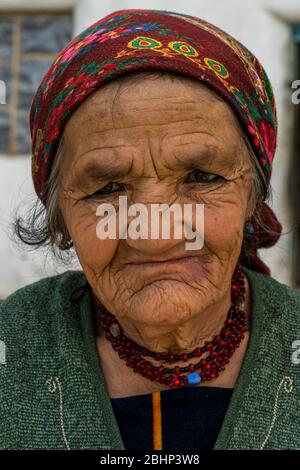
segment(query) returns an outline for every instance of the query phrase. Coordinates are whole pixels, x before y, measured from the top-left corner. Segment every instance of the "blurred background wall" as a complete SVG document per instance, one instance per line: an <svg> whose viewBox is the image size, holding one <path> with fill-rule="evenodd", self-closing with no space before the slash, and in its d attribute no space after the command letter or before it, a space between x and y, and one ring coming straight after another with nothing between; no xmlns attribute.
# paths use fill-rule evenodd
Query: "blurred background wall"
<svg viewBox="0 0 300 470"><path fill-rule="evenodd" d="M30 171L30 137L28 125L28 112L32 97L43 75L58 52L77 34L92 23L113 11L132 8L142 8L170 10L202 17L232 34L248 47L262 62L271 80L277 102L279 123L279 138L272 179L273 197L272 206L283 226L283 235L275 247L261 251L261 255L271 268L272 276L280 281L300 289L300 199L299 195L300 173L300 117L300 107L292 104L292 81L300 78L300 0L188 0L184 2L163 0L126 1L106 0L18 0L0 0L0 79L6 83L6 104L0 104L0 297L4 297L16 289L40 278L60 272L68 268L52 260L44 251L32 253L12 242L10 228L13 216L19 207L23 214L34 197Z"/></svg>

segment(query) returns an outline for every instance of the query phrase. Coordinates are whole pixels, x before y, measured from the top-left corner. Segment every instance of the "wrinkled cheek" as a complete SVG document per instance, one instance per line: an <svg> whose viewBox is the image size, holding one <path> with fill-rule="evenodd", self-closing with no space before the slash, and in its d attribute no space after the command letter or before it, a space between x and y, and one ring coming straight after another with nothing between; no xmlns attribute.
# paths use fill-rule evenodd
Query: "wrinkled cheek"
<svg viewBox="0 0 300 470"><path fill-rule="evenodd" d="M118 243L117 239L101 239L97 236L96 227L97 223L94 219L92 222L80 222L73 225L72 233L72 237L77 255L84 270L85 269L93 271L95 275L99 274L111 261L115 255Z"/></svg>
<svg viewBox="0 0 300 470"><path fill-rule="evenodd" d="M209 210L205 212L204 229L204 245L209 250L214 252L220 259L225 259L234 255L238 257L243 235L243 218L239 211L225 210L217 209L219 210Z"/></svg>

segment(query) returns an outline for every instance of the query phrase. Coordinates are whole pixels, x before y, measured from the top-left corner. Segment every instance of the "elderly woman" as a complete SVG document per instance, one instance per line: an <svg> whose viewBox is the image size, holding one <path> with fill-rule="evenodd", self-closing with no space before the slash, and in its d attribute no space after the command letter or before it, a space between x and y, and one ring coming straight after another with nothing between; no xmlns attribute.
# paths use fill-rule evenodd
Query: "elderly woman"
<svg viewBox="0 0 300 470"><path fill-rule="evenodd" d="M259 259L257 249L272 246L280 236L281 226L269 206L271 167L275 151L277 126L274 99L268 77L257 59L235 39L204 20L177 13L154 10L122 10L113 13L82 32L60 53L45 76L32 103L30 121L33 144L32 172L35 190L42 204L36 206L32 219L16 221L17 234L29 245L49 244L60 252L76 253L82 268L43 279L14 293L1 303L0 338L6 344L6 364L0 365L0 448L8 449L133 449L177 451L211 449L295 449L300 447L299 368L293 360L293 341L300 338L300 294L272 278L269 268ZM99 208L104 203L120 213L121 195L129 205L193 205L192 224L195 228L196 207L205 207L203 246L186 249L186 237L151 237L123 236L124 219L115 222L117 236L99 237L99 223L105 219Z"/></svg>

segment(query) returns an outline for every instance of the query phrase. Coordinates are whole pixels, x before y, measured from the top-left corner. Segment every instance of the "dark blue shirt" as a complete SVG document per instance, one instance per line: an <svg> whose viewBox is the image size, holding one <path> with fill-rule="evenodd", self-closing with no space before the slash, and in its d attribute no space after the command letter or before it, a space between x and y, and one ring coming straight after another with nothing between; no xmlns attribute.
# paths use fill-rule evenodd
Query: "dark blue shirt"
<svg viewBox="0 0 300 470"><path fill-rule="evenodd" d="M217 438L230 401L233 389L202 386L195 387L187 387L166 390L159 392L159 411L157 412L157 395L156 391L156 411L154 411L154 404L153 393L129 397L112 398L111 401L126 450L154 450L154 433L158 433L157 426L157 413L160 414L160 430L162 450L169 451L196 451L212 449ZM153 418L156 413L156 420Z"/></svg>

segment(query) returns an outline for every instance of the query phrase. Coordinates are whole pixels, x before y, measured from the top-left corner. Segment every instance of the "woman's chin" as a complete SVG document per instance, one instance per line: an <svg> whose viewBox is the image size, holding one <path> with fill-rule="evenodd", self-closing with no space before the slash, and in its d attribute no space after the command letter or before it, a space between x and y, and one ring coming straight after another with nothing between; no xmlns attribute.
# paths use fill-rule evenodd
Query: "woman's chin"
<svg viewBox="0 0 300 470"><path fill-rule="evenodd" d="M188 320L192 317L195 309L195 314L199 314L199 305L201 305L201 292L182 280L178 279L165 279L153 280L146 285L134 295L130 309L132 319L151 325L176 325ZM203 302L207 301L207 296L203 290Z"/></svg>

